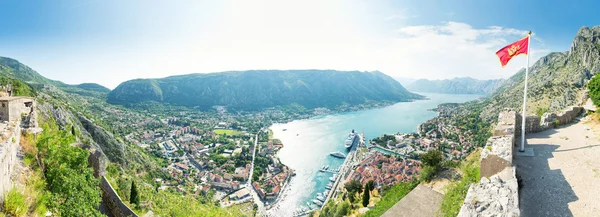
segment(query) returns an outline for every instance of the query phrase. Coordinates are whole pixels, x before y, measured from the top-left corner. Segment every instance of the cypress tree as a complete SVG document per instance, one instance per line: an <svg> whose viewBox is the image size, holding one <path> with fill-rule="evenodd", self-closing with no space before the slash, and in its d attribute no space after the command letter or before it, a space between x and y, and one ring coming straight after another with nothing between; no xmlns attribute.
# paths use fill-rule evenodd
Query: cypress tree
<svg viewBox="0 0 600 217"><path fill-rule="evenodd" d="M370 197L370 191L368 190L368 186L365 186L364 195L363 193L362 203L364 207L367 207L369 203Z"/></svg>
<svg viewBox="0 0 600 217"><path fill-rule="evenodd" d="M134 181L132 181L131 191L130 198L130 202L133 204L137 204L135 205L139 206L140 198L140 196Z"/></svg>

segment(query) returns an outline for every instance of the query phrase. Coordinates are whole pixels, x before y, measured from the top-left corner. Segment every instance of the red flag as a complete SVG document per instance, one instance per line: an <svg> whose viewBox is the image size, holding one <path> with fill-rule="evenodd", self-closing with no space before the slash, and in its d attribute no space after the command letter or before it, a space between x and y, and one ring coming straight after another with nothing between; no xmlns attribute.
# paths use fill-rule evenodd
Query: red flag
<svg viewBox="0 0 600 217"><path fill-rule="evenodd" d="M531 36L529 35L519 40L502 48L496 52L497 56L498 56L502 66L503 67L515 56L522 54L528 55L529 37Z"/></svg>

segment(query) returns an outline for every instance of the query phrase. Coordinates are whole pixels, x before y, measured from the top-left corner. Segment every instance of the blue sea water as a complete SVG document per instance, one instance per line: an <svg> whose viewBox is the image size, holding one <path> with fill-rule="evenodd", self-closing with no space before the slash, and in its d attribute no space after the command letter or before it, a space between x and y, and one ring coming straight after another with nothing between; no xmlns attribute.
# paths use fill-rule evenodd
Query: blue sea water
<svg viewBox="0 0 600 217"><path fill-rule="evenodd" d="M481 95L460 95L421 93L430 99L411 102L404 102L381 108L316 117L311 119L297 120L282 124L275 124L269 128L274 132L274 138L280 139L285 146L277 153L283 163L296 171L297 175L293 177L277 204L278 208L271 211L276 216L291 216L298 207L305 206L316 198L317 192L324 192L332 174L319 172L318 169L327 164L331 168L339 168L344 160L329 156L329 152L341 151L345 150L343 143L352 129L359 133L364 132L364 136L368 139L385 134L414 132L419 124L436 116L436 112L428 110L436 108L438 104L453 102L459 103L477 99Z"/></svg>

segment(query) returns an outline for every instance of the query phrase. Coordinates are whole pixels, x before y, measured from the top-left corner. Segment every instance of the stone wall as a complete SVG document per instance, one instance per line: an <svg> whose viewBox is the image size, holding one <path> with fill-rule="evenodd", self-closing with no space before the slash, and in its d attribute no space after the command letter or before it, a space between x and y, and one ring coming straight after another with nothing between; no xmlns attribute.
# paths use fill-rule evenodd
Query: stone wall
<svg viewBox="0 0 600 217"><path fill-rule="evenodd" d="M516 177L516 168L513 164L513 155L515 143L515 138L520 137L522 117L519 113L511 109L506 109L498 115L498 123L494 130L494 136L488 139L486 145L482 150L480 162L480 182L470 186L458 216L464 217L471 216L520 216L518 190L518 181ZM543 114L541 118L535 115L528 115L526 118L526 124L525 129L526 133L540 132L558 126L567 124L573 121L584 111L583 107L573 106L558 114L550 113Z"/></svg>
<svg viewBox="0 0 600 217"><path fill-rule="evenodd" d="M470 186L458 216L464 217L471 216L520 216L518 190L518 182L516 176L516 167L513 166L513 151L515 143L515 138L520 132L520 126L521 116L515 111L510 109L506 109L498 116L498 124L494 131L494 136L488 139L486 145L482 150L480 162L480 174L481 178L480 182ZM526 125L526 131L531 130L535 130L535 126L539 126L539 118L538 122L532 121L531 127ZM531 117L527 117L527 123Z"/></svg>
<svg viewBox="0 0 600 217"><path fill-rule="evenodd" d="M137 217L138 215L134 212L125 204L123 202L118 194L111 185L105 177L106 173L106 168L108 161L108 159L101 150L92 148L89 150L90 154L88 158L88 165L93 168L94 172L94 176L100 178L100 187L102 191L102 202L101 206L106 207L107 211L105 214L109 216L118 217L131 217L129 216Z"/></svg>
<svg viewBox="0 0 600 217"><path fill-rule="evenodd" d="M106 176L102 176L100 186L103 192L102 196L103 202L110 211L113 217L138 217L138 215L130 209L127 205L123 203L121 199L117 193L105 177Z"/></svg>
<svg viewBox="0 0 600 217"><path fill-rule="evenodd" d="M14 123L10 123L6 124L2 123L0 126L0 132L2 139L6 139L0 143L0 202L4 202L4 195L12 188L14 184L12 178L15 172L15 166L18 159L17 155L20 138L20 127Z"/></svg>
<svg viewBox="0 0 600 217"><path fill-rule="evenodd" d="M526 120L525 133L532 133L539 132L559 126L571 123L574 120L585 111L583 107L579 106L573 106L557 114L548 112L543 114L541 118L536 115L527 115ZM494 134L505 135L509 134L513 131L517 138L521 135L521 127L522 117L519 113L512 109L506 109L499 115L498 124L494 130Z"/></svg>

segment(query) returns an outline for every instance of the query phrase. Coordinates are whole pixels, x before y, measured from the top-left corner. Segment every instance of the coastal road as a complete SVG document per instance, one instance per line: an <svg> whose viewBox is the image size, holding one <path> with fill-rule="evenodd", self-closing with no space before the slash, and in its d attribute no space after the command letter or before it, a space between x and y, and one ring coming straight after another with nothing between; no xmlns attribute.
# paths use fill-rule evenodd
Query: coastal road
<svg viewBox="0 0 600 217"><path fill-rule="evenodd" d="M258 134L264 129L260 129L259 133L258 131L255 137L255 141L252 158L251 168L249 172L249 175L248 180L246 184L246 187L250 189L250 193L255 203L258 207L257 214L259 216L263 216L266 214L266 210L264 205L259 196L252 185L252 178L254 167L255 157L258 147L259 149L258 142Z"/></svg>

